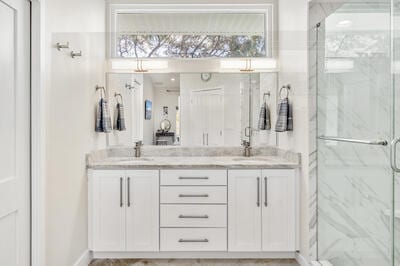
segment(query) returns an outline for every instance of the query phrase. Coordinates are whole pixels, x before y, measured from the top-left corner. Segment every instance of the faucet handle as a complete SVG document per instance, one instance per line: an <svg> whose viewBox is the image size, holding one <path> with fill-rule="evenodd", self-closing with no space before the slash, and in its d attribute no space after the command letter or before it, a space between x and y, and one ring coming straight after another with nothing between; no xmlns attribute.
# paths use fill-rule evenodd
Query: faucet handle
<svg viewBox="0 0 400 266"><path fill-rule="evenodd" d="M143 145L142 141L137 141L136 143L135 141L135 146L138 147Z"/></svg>

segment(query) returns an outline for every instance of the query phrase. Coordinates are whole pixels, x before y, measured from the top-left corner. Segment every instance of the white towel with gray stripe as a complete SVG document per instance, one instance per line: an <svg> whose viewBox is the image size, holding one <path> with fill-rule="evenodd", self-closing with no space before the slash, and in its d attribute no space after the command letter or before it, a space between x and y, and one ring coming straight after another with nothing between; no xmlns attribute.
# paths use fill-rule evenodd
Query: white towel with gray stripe
<svg viewBox="0 0 400 266"><path fill-rule="evenodd" d="M279 103L277 113L277 120L275 128L275 131L278 132L292 131L293 129L293 124L292 107L289 103L289 99L286 97Z"/></svg>
<svg viewBox="0 0 400 266"><path fill-rule="evenodd" d="M95 131L97 132L101 132L108 133L112 131L111 118L109 112L108 104L106 100L103 98L101 98L97 107L96 118Z"/></svg>
<svg viewBox="0 0 400 266"><path fill-rule="evenodd" d="M271 130L271 126L270 111L268 106L265 101L261 107L259 116L258 127L259 130Z"/></svg>

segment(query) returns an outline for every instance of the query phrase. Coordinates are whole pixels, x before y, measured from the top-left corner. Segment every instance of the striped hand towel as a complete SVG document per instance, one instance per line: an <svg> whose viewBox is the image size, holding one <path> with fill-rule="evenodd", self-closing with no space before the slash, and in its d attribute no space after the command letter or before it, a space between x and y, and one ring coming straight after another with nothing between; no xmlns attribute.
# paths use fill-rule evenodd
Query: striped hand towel
<svg viewBox="0 0 400 266"><path fill-rule="evenodd" d="M103 132L102 128L101 117L102 104L102 100L101 98L97 106L96 111L96 119L95 128L95 132Z"/></svg>
<svg viewBox="0 0 400 266"><path fill-rule="evenodd" d="M96 116L96 120L95 131L98 132L103 132L107 133L111 132L112 129L111 124L111 118L109 113L108 104L106 100L102 98L101 98L99 102L99 103Z"/></svg>
<svg viewBox="0 0 400 266"><path fill-rule="evenodd" d="M117 103L116 108L116 116L114 129L119 131L123 131L126 130L125 120L124 115L124 107L122 103Z"/></svg>
<svg viewBox="0 0 400 266"><path fill-rule="evenodd" d="M260 130L270 130L271 128L270 111L268 105L264 102L260 110L258 126L259 131Z"/></svg>
<svg viewBox="0 0 400 266"><path fill-rule="evenodd" d="M278 108L277 119L275 129L276 132L283 132L287 131L288 127L288 123L289 107L288 98L285 98L279 103Z"/></svg>
<svg viewBox="0 0 400 266"><path fill-rule="evenodd" d="M103 132L107 133L111 132L112 128L111 119L109 111L108 104L107 100L103 99L102 100L102 107L101 112L102 122L102 126Z"/></svg>
<svg viewBox="0 0 400 266"><path fill-rule="evenodd" d="M260 130L265 130L266 128L266 111L267 107L265 101L261 107L259 115L258 128Z"/></svg>

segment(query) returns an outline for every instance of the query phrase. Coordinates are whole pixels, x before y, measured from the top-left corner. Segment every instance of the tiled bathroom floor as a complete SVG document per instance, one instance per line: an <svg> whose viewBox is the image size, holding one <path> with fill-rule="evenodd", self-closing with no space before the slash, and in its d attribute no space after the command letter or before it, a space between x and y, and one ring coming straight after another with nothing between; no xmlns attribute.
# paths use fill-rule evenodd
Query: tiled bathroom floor
<svg viewBox="0 0 400 266"><path fill-rule="evenodd" d="M215 259L195 259L191 260L187 259L182 259L178 260L174 259L158 259L150 260L142 259L144 260L138 259L118 260L116 259L107 259L103 260L93 260L89 266L232 266L262 266L300 266L295 260L287 259L282 260L270 259L249 259L231 260L223 259L219 260Z"/></svg>

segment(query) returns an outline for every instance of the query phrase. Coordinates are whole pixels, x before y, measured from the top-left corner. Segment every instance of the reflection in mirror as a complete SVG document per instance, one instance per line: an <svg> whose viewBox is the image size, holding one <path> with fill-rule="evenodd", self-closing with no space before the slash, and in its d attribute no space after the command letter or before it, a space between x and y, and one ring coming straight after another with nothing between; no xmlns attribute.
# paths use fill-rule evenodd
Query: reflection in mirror
<svg viewBox="0 0 400 266"><path fill-rule="evenodd" d="M108 136L109 145L131 145L136 141L143 141L143 145L171 145L194 146L240 146L243 140L251 141L250 134L254 139L251 144L256 145L262 139L266 140L265 133L257 132L257 123L258 111L262 102L260 98L262 93L261 82L275 91L275 75L270 73L236 74L204 73L178 74L180 73L158 74L149 73L143 74L132 74L108 73L107 77L108 95L120 93L124 100L127 131L115 131ZM110 97L110 105L114 105L117 100Z"/></svg>

